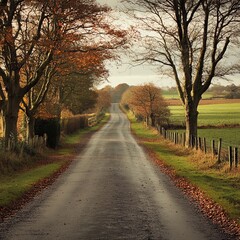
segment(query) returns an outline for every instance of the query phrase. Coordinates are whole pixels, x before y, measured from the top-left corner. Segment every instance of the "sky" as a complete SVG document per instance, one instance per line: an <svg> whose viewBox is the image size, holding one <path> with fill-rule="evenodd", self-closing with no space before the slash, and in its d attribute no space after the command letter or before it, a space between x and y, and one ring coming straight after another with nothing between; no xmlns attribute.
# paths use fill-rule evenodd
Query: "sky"
<svg viewBox="0 0 240 240"><path fill-rule="evenodd" d="M133 67L132 60L124 55L123 54L120 62L112 62L107 64L107 68L109 71L109 75L108 82L103 83L99 86L100 88L106 85L110 85L114 87L121 83L126 83L130 85L136 85L151 82L155 84L163 87L168 86L175 86L175 84L173 80L169 80L169 78L166 82L165 78L156 72L152 66L145 64L146 65L134 66ZM100 4L104 4L108 5L117 11L118 11L118 9L122 7L120 0L97 0ZM121 15L121 11L117 12Z"/></svg>
<svg viewBox="0 0 240 240"><path fill-rule="evenodd" d="M162 88L175 86L175 82L174 80L160 74L158 70L152 66L148 64L133 67L133 61L129 58L126 55L122 54L121 61L117 62L109 62L106 66L109 71L109 75L108 79L109 80L98 86L99 89L107 85L110 85L114 87L122 83L126 83L130 85L137 85L146 83L150 82ZM105 4L111 7L115 11L118 13L120 18L122 15L121 11L119 11L123 6L120 0L97 0L97 2L101 4ZM212 83L226 85L233 83L240 86L240 75L234 77L230 77L231 81L226 81L222 79L215 79Z"/></svg>

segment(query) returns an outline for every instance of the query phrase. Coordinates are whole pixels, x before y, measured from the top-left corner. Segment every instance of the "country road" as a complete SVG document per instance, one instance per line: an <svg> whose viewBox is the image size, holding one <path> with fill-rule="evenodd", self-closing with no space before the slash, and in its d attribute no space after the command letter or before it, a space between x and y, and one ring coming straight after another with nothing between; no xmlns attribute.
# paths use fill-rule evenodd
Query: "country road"
<svg viewBox="0 0 240 240"><path fill-rule="evenodd" d="M93 135L85 149L64 174L59 177L55 183L45 190L15 216L0 225L0 239L19 240L32 240L36 239L47 240L59 239L64 240L92 240L96 239L111 240L119 239L154 240L226 240L231 238L223 234L199 213L184 196L159 169L150 161L132 136L127 118L119 109L118 104L113 104L111 108L111 120L100 131Z"/></svg>

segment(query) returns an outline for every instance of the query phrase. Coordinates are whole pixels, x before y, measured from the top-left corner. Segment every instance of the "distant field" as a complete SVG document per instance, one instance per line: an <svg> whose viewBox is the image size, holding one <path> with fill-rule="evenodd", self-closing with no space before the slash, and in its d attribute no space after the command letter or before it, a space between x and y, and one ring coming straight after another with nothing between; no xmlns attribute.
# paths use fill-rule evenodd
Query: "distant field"
<svg viewBox="0 0 240 240"><path fill-rule="evenodd" d="M200 105L198 109L199 113L198 126L213 126L234 125L239 125L240 123L240 100L237 100L239 101L234 103L228 102L228 103ZM175 124L183 124L184 122L184 111L183 106L180 105L176 106L169 106L171 112L171 116L170 120Z"/></svg>
<svg viewBox="0 0 240 240"><path fill-rule="evenodd" d="M164 90L163 89L162 94L165 99L179 99L179 96L177 91L172 91ZM211 92L207 93L209 92L205 93L203 96L203 99L208 99L213 97L213 94Z"/></svg>
<svg viewBox="0 0 240 240"><path fill-rule="evenodd" d="M203 99L200 101L200 105L206 105L219 104L236 103L240 103L240 99ZM179 98L177 99L166 99L167 104L170 106L182 106L182 104Z"/></svg>
<svg viewBox="0 0 240 240"><path fill-rule="evenodd" d="M226 148L229 146L239 146L240 144L240 128L225 128L221 129L199 129L198 131L198 135L201 137L207 137L205 138L209 140L208 141L213 139L217 140L220 138L222 138L223 142L223 147Z"/></svg>

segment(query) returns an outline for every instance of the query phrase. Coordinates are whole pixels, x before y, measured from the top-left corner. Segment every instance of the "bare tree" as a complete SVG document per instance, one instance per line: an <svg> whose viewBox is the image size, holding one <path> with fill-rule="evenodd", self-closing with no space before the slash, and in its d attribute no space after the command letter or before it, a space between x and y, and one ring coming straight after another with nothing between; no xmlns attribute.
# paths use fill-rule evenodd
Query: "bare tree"
<svg viewBox="0 0 240 240"><path fill-rule="evenodd" d="M236 39L239 34L240 1L236 0L126 0L131 7L131 14L142 23L142 38L144 41L143 48L144 50L139 60L151 62L161 66L162 71L166 74L170 74L175 80L177 86L181 101L185 109L186 127L186 144L188 147L191 136L197 136L198 106L203 94L209 87L214 77L228 74L235 68L232 64L223 60L230 45L230 40Z"/></svg>

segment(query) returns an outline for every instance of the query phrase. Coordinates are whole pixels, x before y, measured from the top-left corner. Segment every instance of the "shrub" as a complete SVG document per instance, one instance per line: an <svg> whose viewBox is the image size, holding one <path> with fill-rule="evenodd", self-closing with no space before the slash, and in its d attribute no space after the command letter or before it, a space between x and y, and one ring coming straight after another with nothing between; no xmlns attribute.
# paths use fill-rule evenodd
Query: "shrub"
<svg viewBox="0 0 240 240"><path fill-rule="evenodd" d="M35 135L42 136L45 134L47 135L47 144L46 142L47 147L52 148L56 148L59 142L60 136L60 122L59 118L53 118L49 119L36 119L35 126Z"/></svg>

